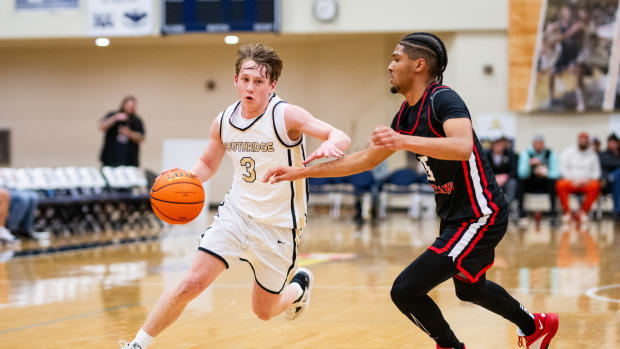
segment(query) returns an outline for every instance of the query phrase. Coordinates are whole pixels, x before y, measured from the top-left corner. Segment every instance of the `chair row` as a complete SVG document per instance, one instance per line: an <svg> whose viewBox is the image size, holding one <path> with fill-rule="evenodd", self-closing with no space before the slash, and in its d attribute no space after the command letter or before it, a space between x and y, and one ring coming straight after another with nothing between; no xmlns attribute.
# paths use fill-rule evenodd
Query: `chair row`
<svg viewBox="0 0 620 349"><path fill-rule="evenodd" d="M407 196L409 199L407 203L409 217L419 217L422 204L427 211L434 211L434 201L431 197L433 193L432 189L427 185L426 176L408 168L404 168L395 171L381 179L376 179L372 172L368 171L353 175L344 177L320 178L308 178L308 187L311 195L310 204L320 204L327 203L330 207L330 216L335 217L340 217L341 207L345 196L361 196L363 201L363 213L367 216L368 209L374 200L378 201L379 217L385 217L388 204L396 196ZM321 197L327 197L327 202L320 200ZM427 200L422 201L423 196L427 196Z"/></svg>
<svg viewBox="0 0 620 349"><path fill-rule="evenodd" d="M100 169L93 167L78 167L0 168L0 187L21 190L29 190L38 193L38 202L35 222L36 230L47 231L63 235L111 230L121 230L127 228L149 228L160 227L161 223L154 217L149 204L149 185L152 180L142 168L122 166L120 167L104 167Z"/></svg>
<svg viewBox="0 0 620 349"><path fill-rule="evenodd" d="M115 188L146 188L147 184L147 179L144 170L137 167L125 166L118 167L103 167L101 170L94 167L62 167L52 168L48 167L26 168L0 168L0 186L17 189L30 190L83 189L101 189L106 187Z"/></svg>

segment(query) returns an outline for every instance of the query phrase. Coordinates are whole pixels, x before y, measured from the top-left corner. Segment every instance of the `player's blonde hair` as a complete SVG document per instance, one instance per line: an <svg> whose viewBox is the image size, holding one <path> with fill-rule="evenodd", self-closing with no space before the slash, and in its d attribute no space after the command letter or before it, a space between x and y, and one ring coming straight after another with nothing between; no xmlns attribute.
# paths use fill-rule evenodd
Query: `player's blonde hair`
<svg viewBox="0 0 620 349"><path fill-rule="evenodd" d="M264 69L266 77L268 77L271 82L278 80L282 70L283 65L282 61L273 48L272 48L259 43L257 44L247 44L243 45L238 49L237 56L237 60L235 66L236 70L234 74L238 75L243 64L244 63L249 60L254 61L261 69Z"/></svg>

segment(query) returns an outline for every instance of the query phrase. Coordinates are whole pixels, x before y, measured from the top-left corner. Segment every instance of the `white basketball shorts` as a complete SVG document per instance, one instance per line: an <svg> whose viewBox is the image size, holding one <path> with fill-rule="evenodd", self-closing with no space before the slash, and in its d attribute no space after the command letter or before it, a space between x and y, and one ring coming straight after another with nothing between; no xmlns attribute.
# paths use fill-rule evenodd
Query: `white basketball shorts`
<svg viewBox="0 0 620 349"><path fill-rule="evenodd" d="M213 223L202 236L199 246L199 250L212 255L221 260L227 268L234 262L241 260L249 263L254 273L256 283L267 292L278 294L283 290L289 275L295 266L297 251L297 245L301 236L301 231L293 229L263 224L255 221L250 217L239 210L231 204L228 195L224 203L219 207Z"/></svg>

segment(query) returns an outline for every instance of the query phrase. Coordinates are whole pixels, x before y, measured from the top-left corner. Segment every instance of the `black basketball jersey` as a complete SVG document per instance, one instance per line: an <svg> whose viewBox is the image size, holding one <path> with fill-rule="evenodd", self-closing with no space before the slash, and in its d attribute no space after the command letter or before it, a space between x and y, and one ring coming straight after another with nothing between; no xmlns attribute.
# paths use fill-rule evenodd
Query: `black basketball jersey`
<svg viewBox="0 0 620 349"><path fill-rule="evenodd" d="M436 210L440 218L445 221L465 221L494 213L506 206L506 201L493 173L479 141L474 133L474 144L472 153L468 161L441 160L416 153L417 160L421 162L426 172L429 183L435 192ZM423 96L415 106L411 106L405 101L393 120L391 127L401 134L425 137L445 137L442 123L451 118L470 118L469 112L465 104L457 93L448 87L434 82L427 87Z"/></svg>

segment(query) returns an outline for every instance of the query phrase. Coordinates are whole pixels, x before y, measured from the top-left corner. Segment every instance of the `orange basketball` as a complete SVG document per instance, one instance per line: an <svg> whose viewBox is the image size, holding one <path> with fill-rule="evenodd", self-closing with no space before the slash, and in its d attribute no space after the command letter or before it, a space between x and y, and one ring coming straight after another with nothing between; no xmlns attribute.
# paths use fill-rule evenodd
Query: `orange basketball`
<svg viewBox="0 0 620 349"><path fill-rule="evenodd" d="M151 190L150 200L152 208L156 215L165 222L172 224L185 224L196 218L200 213L203 207L205 195L203 187L197 177L183 170L176 169L165 173L159 176L156 180Z"/></svg>

